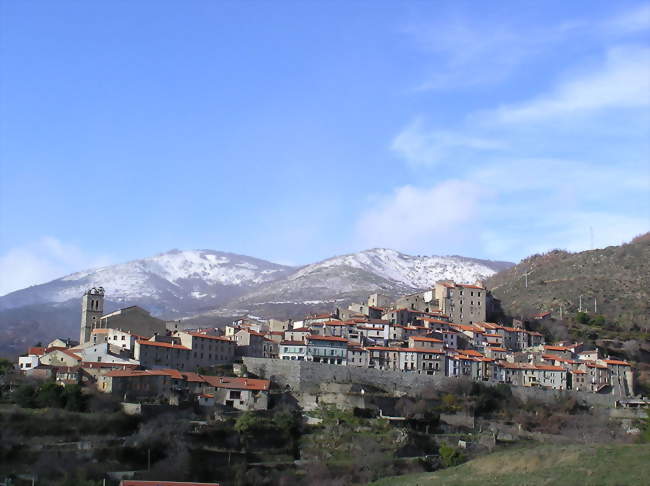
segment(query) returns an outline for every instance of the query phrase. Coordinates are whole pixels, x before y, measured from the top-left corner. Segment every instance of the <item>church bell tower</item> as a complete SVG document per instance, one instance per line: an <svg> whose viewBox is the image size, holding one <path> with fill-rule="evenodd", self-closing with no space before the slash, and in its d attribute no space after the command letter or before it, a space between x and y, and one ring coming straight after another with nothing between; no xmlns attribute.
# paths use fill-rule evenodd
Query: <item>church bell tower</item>
<svg viewBox="0 0 650 486"><path fill-rule="evenodd" d="M90 340L92 329L99 327L100 318L103 314L104 292L103 287L93 288L84 293L82 299L80 339L80 345Z"/></svg>

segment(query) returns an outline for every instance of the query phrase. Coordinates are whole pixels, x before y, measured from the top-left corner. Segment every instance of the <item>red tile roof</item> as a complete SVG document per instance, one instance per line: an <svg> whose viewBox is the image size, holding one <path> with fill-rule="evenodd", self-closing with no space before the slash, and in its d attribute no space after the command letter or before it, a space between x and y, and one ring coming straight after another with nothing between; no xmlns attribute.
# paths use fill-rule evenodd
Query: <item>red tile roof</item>
<svg viewBox="0 0 650 486"><path fill-rule="evenodd" d="M270 388L270 380L244 378L226 377L206 376L203 379L210 385L216 388L239 389L264 391L268 391Z"/></svg>
<svg viewBox="0 0 650 486"><path fill-rule="evenodd" d="M567 347L561 346L556 346L546 345L543 347L547 350L556 351L571 351L571 349Z"/></svg>
<svg viewBox="0 0 650 486"><path fill-rule="evenodd" d="M439 339L429 337L417 336L412 336L408 339L410 339L414 341L432 342L439 343L443 343L443 341Z"/></svg>
<svg viewBox="0 0 650 486"><path fill-rule="evenodd" d="M301 341L294 341L288 340L284 340L280 342L280 345L285 345L300 346L304 346L306 345L305 342Z"/></svg>
<svg viewBox="0 0 650 486"><path fill-rule="evenodd" d="M431 348L415 347L411 347L407 348L396 348L401 352L414 352L421 353L436 354L440 354L444 355L445 353L444 351L440 350L436 350Z"/></svg>
<svg viewBox="0 0 650 486"><path fill-rule="evenodd" d="M111 371L105 374L105 376L110 377L140 377L163 376L168 376L175 379L183 379L181 372L177 370L167 369L162 369L158 370L117 370Z"/></svg>
<svg viewBox="0 0 650 486"><path fill-rule="evenodd" d="M619 360L605 359L603 361L609 365L632 366L630 364L630 363L623 361Z"/></svg>
<svg viewBox="0 0 650 486"><path fill-rule="evenodd" d="M168 348L184 350L189 350L191 349L181 345L176 345L171 343L163 342L159 342L143 340L139 340L136 342L141 345L161 347Z"/></svg>
<svg viewBox="0 0 650 486"><path fill-rule="evenodd" d="M233 342L232 340L227 337L223 336L216 336L204 334L196 332L189 332L186 334L188 334L194 337L208 339L220 341L224 341ZM255 333L252 331L246 331L251 333Z"/></svg>
<svg viewBox="0 0 650 486"><path fill-rule="evenodd" d="M310 335L307 338L310 340L317 340L330 341L343 342L347 342L348 340L344 338L340 337L330 336Z"/></svg>

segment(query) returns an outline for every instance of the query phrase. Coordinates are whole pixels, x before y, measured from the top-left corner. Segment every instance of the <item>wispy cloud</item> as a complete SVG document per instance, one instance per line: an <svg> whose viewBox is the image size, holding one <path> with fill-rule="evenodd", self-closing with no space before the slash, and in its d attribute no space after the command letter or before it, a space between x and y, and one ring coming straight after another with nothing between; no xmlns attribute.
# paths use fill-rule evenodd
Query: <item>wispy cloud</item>
<svg viewBox="0 0 650 486"><path fill-rule="evenodd" d="M435 184L397 187L368 209L358 220L357 233L370 245L390 245L416 252L468 252L494 258L513 259L553 248L563 248L574 251L589 249L591 227L594 231L596 247L618 244L650 229L650 146L647 135L650 131L650 47L636 38L633 44L603 45L572 61L570 70L563 72L556 67L536 94L515 103L485 107L465 114L457 123L443 127L427 124L420 115L404 127L392 141L391 148L406 164L422 174L428 166L439 179ZM619 33L646 30L645 8L597 25L601 31L616 25ZM481 56L478 48L454 60L460 65ZM573 34L595 26L576 23L562 27Z"/></svg>
<svg viewBox="0 0 650 486"><path fill-rule="evenodd" d="M110 263L111 259L106 256L97 256L89 255L73 244L66 243L56 238L47 235L37 241L21 247L16 247L9 250L4 254L0 256L0 296L28 286L46 282L72 272L87 268L102 266Z"/></svg>
<svg viewBox="0 0 650 486"><path fill-rule="evenodd" d="M435 246L438 238L443 236L448 240L461 241L468 233L469 228L464 225L474 220L481 200L486 196L485 191L481 186L470 181L448 180L430 187L421 188L408 185L396 188L394 192L380 199L373 207L366 210L357 221L356 232L358 242L363 246L384 246L398 248L409 251Z"/></svg>
<svg viewBox="0 0 650 486"><path fill-rule="evenodd" d="M589 72L561 82L548 94L521 104L499 108L494 114L488 114L488 119L495 118L498 122L509 123L529 122L557 117L562 115L569 116L587 111L617 108L642 108L650 105L650 48L637 46L614 47L608 51L604 65L596 68Z"/></svg>
<svg viewBox="0 0 650 486"><path fill-rule="evenodd" d="M419 49L428 54L428 70L423 81L416 86L416 91L445 90L495 84L506 80L523 67L534 63L537 59L558 49L572 49L587 39L605 45L615 40L650 30L650 4L645 4L621 12L609 18L582 17L540 27L538 23L527 22L521 19L516 23L499 18L480 18L473 16L445 16L433 21L415 21L402 30Z"/></svg>
<svg viewBox="0 0 650 486"><path fill-rule="evenodd" d="M401 131L394 139L391 144L391 149L405 160L414 165L432 166L443 162L453 156L458 157L467 150L499 150L505 148L505 144L497 140L450 131L433 130L427 129L421 119L417 119Z"/></svg>

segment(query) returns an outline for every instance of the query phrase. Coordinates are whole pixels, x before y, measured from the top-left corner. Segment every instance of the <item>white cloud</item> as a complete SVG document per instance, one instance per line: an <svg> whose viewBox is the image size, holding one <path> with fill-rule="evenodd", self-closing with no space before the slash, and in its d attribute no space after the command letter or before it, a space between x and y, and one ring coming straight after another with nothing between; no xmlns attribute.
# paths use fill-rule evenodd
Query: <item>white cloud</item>
<svg viewBox="0 0 650 486"><path fill-rule="evenodd" d="M54 237L46 236L35 242L22 247L18 247L10 249L0 257L0 295L4 295L10 292L33 285L49 281L75 271L87 268L102 266L110 263L109 258L104 256L90 256L74 245L65 243Z"/></svg>
<svg viewBox="0 0 650 486"><path fill-rule="evenodd" d="M409 251L434 245L439 238L459 240L463 238L467 229L463 224L475 219L481 199L488 195L486 191L478 185L467 181L448 180L429 188L419 188L408 185L397 188L391 195L382 199L372 208L363 213L357 222L356 229L358 239L365 247L384 246L398 248Z"/></svg>
<svg viewBox="0 0 650 486"><path fill-rule="evenodd" d="M391 144L391 149L408 162L413 165L432 166L443 162L452 156L459 157L465 149L477 150L499 150L505 148L503 143L497 140L467 135L450 131L427 130L422 121L418 119L401 131L394 139Z"/></svg>
<svg viewBox="0 0 650 486"><path fill-rule="evenodd" d="M550 93L518 105L502 107L493 113L488 113L487 121L494 119L504 123L532 122L579 114L586 111L623 108L642 108L650 105L650 49L646 47L628 46L609 49L604 65L593 71L562 82Z"/></svg>

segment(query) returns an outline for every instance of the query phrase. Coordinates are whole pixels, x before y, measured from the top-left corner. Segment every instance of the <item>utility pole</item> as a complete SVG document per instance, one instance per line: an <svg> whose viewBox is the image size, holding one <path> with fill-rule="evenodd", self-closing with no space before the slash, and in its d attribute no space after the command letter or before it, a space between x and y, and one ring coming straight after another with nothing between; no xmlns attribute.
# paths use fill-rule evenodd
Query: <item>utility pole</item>
<svg viewBox="0 0 650 486"><path fill-rule="evenodd" d="M582 295L580 295L579 298L579 312L582 312Z"/></svg>
<svg viewBox="0 0 650 486"><path fill-rule="evenodd" d="M594 314L597 314L597 299L598 298L594 297Z"/></svg>
<svg viewBox="0 0 650 486"><path fill-rule="evenodd" d="M561 304L560 306L560 319L562 322L563 318L563 308Z"/></svg>

